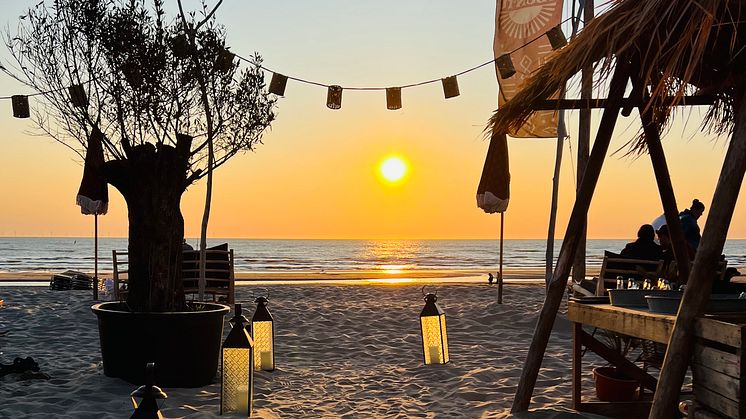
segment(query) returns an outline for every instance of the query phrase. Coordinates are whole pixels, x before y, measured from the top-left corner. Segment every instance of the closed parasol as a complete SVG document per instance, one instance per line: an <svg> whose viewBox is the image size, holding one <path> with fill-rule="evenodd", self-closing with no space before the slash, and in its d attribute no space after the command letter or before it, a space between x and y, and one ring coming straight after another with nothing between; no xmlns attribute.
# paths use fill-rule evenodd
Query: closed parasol
<svg viewBox="0 0 746 419"><path fill-rule="evenodd" d="M88 138L88 142L84 166L82 181L77 195L76 202L81 208L81 214L94 215L94 273L93 296L94 300L98 300L98 279L97 275L98 271L97 267L98 263L98 226L97 219L98 215L106 214L108 209L108 187L103 173L104 163L104 155L102 142L103 138L103 134L98 128L94 128Z"/></svg>
<svg viewBox="0 0 746 419"><path fill-rule="evenodd" d="M507 209L510 195L510 180L508 150L506 134L493 132L488 149L483 170L477 191L477 206L489 214L499 212L501 216L500 237L500 255L499 270L497 278L498 290L498 303L502 303L502 294L503 274L502 270L503 260L503 237L504 213Z"/></svg>

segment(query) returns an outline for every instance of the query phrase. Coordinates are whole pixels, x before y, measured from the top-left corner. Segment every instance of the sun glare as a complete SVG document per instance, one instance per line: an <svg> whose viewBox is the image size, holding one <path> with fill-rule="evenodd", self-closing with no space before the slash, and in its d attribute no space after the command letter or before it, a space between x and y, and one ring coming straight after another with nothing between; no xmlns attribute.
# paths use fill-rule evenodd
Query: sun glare
<svg viewBox="0 0 746 419"><path fill-rule="evenodd" d="M389 157L381 162L379 169L381 174L384 179L390 182L397 182L403 179L407 173L408 169L407 165L404 160L398 157Z"/></svg>

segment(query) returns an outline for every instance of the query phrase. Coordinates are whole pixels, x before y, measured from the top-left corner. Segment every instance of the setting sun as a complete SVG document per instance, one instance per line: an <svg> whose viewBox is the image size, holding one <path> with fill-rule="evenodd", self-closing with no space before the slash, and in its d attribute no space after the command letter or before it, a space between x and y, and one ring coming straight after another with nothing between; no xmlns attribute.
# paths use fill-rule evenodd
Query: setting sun
<svg viewBox="0 0 746 419"><path fill-rule="evenodd" d="M388 157L381 163L380 168L380 172L384 179L390 182L395 182L399 181L407 174L408 168L406 163L401 158L397 157Z"/></svg>

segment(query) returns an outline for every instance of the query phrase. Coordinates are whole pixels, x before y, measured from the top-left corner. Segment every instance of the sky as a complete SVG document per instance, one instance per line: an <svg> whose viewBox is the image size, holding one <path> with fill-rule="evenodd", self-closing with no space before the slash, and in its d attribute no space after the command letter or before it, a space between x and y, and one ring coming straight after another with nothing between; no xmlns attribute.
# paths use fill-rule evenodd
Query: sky
<svg viewBox="0 0 746 419"><path fill-rule="evenodd" d="M289 81L284 97L278 99L277 118L255 151L240 155L216 171L208 237L304 239L493 239L499 237L500 216L486 214L476 206L476 192L488 144L482 132L497 103L497 84L493 68L487 66L458 77L461 96L445 100L439 83L402 90L402 110L386 110L384 92L344 92L340 111L325 108L326 88ZM294 77L341 86L391 87L449 76L492 59L495 0L460 2L444 0L317 0L312 2L281 0L225 0L216 17L225 25L230 49L244 57L258 51L269 69ZM94 218L80 214L75 199L83 164L70 150L37 132L29 119L13 119L10 100L3 100L0 108L0 236L91 236ZM632 158L609 152L589 211L588 238L634 238L638 227L663 213L648 155ZM505 238L545 239L547 234L556 139L510 139L511 201L505 217ZM728 142L700 131L703 109L680 110L675 122L663 139L678 205L683 210L696 197L708 206L699 226L704 226ZM577 111L567 113L570 137L565 146L561 175L556 237L563 237L574 199L577 140ZM99 218L100 236L127 237L127 209L119 193L110 186L109 214ZM182 200L186 237L198 237L204 204L205 181L189 187ZM20 15L37 1L0 0L3 32L14 32ZM378 170L382 161L393 154L401 157L409 164L406 178L394 183L385 181ZM621 148L639 129L635 113L619 120L610 150ZM728 238L746 238L746 190L743 186ZM0 73L0 96L33 93L16 81ZM8 60L7 48L0 45L0 60ZM601 113L593 113L594 132ZM167 7L173 11L175 0L166 0ZM185 1L186 8L195 8L196 2Z"/></svg>

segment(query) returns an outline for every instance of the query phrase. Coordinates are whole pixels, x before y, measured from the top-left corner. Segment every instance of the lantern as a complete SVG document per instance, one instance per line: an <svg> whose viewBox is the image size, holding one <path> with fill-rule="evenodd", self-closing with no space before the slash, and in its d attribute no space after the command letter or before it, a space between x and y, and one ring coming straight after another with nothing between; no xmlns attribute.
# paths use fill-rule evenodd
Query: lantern
<svg viewBox="0 0 746 419"><path fill-rule="evenodd" d="M393 87L391 88L386 88L386 95L387 109L392 110L396 110L402 108L401 93L401 87Z"/></svg>
<svg viewBox="0 0 746 419"><path fill-rule="evenodd" d="M167 395L158 387L154 385L154 373L155 363L148 363L146 366L146 384L140 387L131 393L132 401L135 406L135 410L130 419L162 419L163 417L160 411L156 399L166 399ZM136 396L142 399L138 406L135 400Z"/></svg>
<svg viewBox="0 0 746 419"><path fill-rule="evenodd" d="M446 99L454 97L461 95L460 94L459 88L456 76L452 76L441 79L444 92L444 95Z"/></svg>
<svg viewBox="0 0 746 419"><path fill-rule="evenodd" d="M275 368L274 349L274 335L273 318L267 308L268 300L266 297L258 297L255 301L257 304L256 310L251 320L251 327L254 346L254 368L272 372Z"/></svg>
<svg viewBox="0 0 746 419"><path fill-rule="evenodd" d="M513 65L510 55L506 53L496 58L495 61L499 74L502 79L507 79L514 75L516 71Z"/></svg>
<svg viewBox="0 0 746 419"><path fill-rule="evenodd" d="M181 33L172 38L172 49L175 57L180 58L184 58L188 56L190 51L190 42L185 33Z"/></svg>
<svg viewBox="0 0 746 419"><path fill-rule="evenodd" d="M217 56L215 64L215 68L219 71L224 73L228 73L233 67L233 62L235 58L235 54L234 54L226 48L221 49Z"/></svg>
<svg viewBox="0 0 746 419"><path fill-rule="evenodd" d="M435 294L429 293L424 298L426 303L420 315L424 362L426 365L433 364L444 364L449 362L449 355L444 311L436 304L437 298Z"/></svg>
<svg viewBox="0 0 746 419"><path fill-rule="evenodd" d="M273 73L273 75L269 87L269 92L279 96L284 96L284 94L287 83L288 78L281 74L277 73Z"/></svg>
<svg viewBox="0 0 746 419"><path fill-rule="evenodd" d="M16 118L30 118L30 112L28 96L22 95L13 95L11 98L12 103L13 115Z"/></svg>
<svg viewBox="0 0 746 419"><path fill-rule="evenodd" d="M241 414L250 417L252 412L253 396L253 368L252 355L253 341L245 329L246 318L241 313L241 305L236 303L234 317L230 320L234 325L223 343L222 354L222 369L220 414L233 413Z"/></svg>
<svg viewBox="0 0 746 419"><path fill-rule="evenodd" d="M74 107L88 107L88 99L84 88L82 84L77 84L69 87L68 90L70 97L71 102Z"/></svg>
<svg viewBox="0 0 746 419"><path fill-rule="evenodd" d="M334 110L337 110L341 108L342 92L343 90L341 86L336 85L332 85L328 87L327 102L327 107Z"/></svg>
<svg viewBox="0 0 746 419"><path fill-rule="evenodd" d="M546 34L549 40L551 46L553 50L559 49L567 45L567 41L565 36L560 26L558 25L549 30Z"/></svg>

